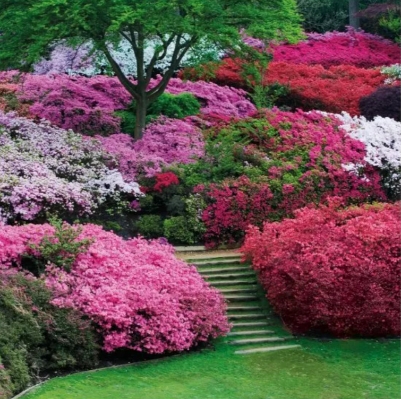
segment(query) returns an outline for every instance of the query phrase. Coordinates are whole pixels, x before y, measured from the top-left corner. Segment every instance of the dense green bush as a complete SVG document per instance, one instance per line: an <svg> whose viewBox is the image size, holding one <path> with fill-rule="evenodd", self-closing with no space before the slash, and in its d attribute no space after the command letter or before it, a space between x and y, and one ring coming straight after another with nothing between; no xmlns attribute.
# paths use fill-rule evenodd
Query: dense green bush
<svg viewBox="0 0 401 399"><path fill-rule="evenodd" d="M160 215L153 214L147 215L146 214L141 216L135 224L139 234L146 238L157 238L163 236L163 223L162 219Z"/></svg>
<svg viewBox="0 0 401 399"><path fill-rule="evenodd" d="M70 309L60 309L50 304L51 296L43 281L27 277L21 274L10 277L3 276L0 282L0 358L6 374L0 372L0 389L6 380L6 388L14 393L22 390L42 372L54 370L89 368L96 365L98 352L97 337L92 326L81 313ZM11 380L8 384L8 375Z"/></svg>
<svg viewBox="0 0 401 399"><path fill-rule="evenodd" d="M182 93L177 95L173 95L168 93L163 93L157 100L148 107L147 118L146 117L148 123L161 115L172 118L181 119L187 116L199 114L200 110L200 102L190 93ZM130 105L127 110L117 112L116 114L121 118L121 131L126 133L133 134L136 120L135 113L136 113L135 102L133 101Z"/></svg>

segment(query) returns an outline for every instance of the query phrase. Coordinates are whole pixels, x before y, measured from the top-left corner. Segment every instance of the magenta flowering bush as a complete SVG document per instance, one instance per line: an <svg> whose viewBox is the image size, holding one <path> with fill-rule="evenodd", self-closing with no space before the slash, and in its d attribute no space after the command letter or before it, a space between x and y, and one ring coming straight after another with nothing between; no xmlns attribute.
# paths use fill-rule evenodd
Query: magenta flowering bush
<svg viewBox="0 0 401 399"><path fill-rule="evenodd" d="M308 39L297 44L293 45L283 44L274 48L274 61L313 65L320 64L327 68L336 65L351 65L366 68L393 64L399 62L400 54L400 50L398 45L379 36L366 33L349 28L346 32L327 32L323 34L312 33L308 35Z"/></svg>
<svg viewBox="0 0 401 399"><path fill-rule="evenodd" d="M106 163L112 163L112 157L104 151L98 141L86 138L76 133L51 126L49 122L43 121L38 124L26 118L16 117L13 113L5 114L0 111L0 220L5 221L33 220L48 213L59 212L86 214L92 213L101 204L109 200L115 203L140 195L139 185L132 181L126 182L119 171L107 168Z"/></svg>
<svg viewBox="0 0 401 399"><path fill-rule="evenodd" d="M102 144L105 150L114 155L117 161L119 170L126 179L135 179L140 175L144 175L150 177L161 171L163 167L169 166L175 163L182 163L187 164L195 161L195 159L204 155L204 144L201 130L193 125L189 119L181 120L162 117L147 126L142 140L134 141L131 136L124 134L117 134L106 137L97 137Z"/></svg>
<svg viewBox="0 0 401 399"><path fill-rule="evenodd" d="M53 303L58 307L79 309L99 326L103 339L103 349L110 352L120 348L126 348L149 353L158 353L187 350L198 343L229 332L229 327L225 313L226 306L220 293L208 285L193 267L175 258L173 247L159 241L147 241L141 238L125 240L94 225L84 225L79 239L89 238L94 239L88 250L77 257L70 273L53 265L48 266L45 276L46 284L52 291L54 296ZM0 226L0 267L14 271L21 265L21 255L28 251L28 243L38 243L44 236L54 233L54 227L47 225L26 225L24 226Z"/></svg>
<svg viewBox="0 0 401 399"><path fill-rule="evenodd" d="M32 117L48 120L59 127L88 135L100 135L104 136L121 133L120 125L121 119L114 112L126 109L132 100L130 96L116 78L105 76L95 76L91 78L80 76L18 74L14 71L9 72L0 72L0 83L8 84L13 83L17 84L16 95L19 101L24 104L29 104L29 111ZM248 116L257 110L247 98L245 91L228 87L222 87L215 84L201 81L197 82L184 81L177 78L171 80L166 90L170 94L178 94L188 92L192 94L202 102L201 115L220 115L239 118ZM154 87L160 77L151 81L149 87Z"/></svg>

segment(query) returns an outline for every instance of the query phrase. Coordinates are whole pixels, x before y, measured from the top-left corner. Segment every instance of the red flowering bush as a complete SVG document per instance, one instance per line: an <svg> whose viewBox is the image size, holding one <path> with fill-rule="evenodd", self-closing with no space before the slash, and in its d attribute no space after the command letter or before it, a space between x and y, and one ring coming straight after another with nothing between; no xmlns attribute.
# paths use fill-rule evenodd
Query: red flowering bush
<svg viewBox="0 0 401 399"><path fill-rule="evenodd" d="M342 123L335 116L325 116L317 112L305 113L301 111L294 113L280 111L276 109L262 114L257 118L250 118L213 129L209 133L215 136L206 147L221 149L225 152L214 154L215 159L209 159L210 167L202 164L204 183L215 181L217 176L226 181L198 187L197 191L202 192L208 205L202 214L207 230L205 237L208 247L221 243L241 242L246 227L250 224L261 226L266 219L277 220L294 215L293 211L310 203L318 204L331 196L339 196L345 204L365 202L374 199L386 199L380 184L380 174L365 162L366 151L364 144L350 137L347 132L339 127ZM227 141L232 136L237 144L233 147L225 146ZM199 174L190 177L199 181ZM227 154L227 148L231 150L233 154ZM347 167L350 165L358 165L358 167Z"/></svg>
<svg viewBox="0 0 401 399"><path fill-rule="evenodd" d="M329 334L338 337L370 337L395 336L400 334L400 266L401 256L400 213L399 204L379 204L371 206L354 207L339 211L332 202L331 207L322 207L318 209L304 208L296 212L296 218L273 223L265 223L261 232L257 227L249 227L242 251L245 257L251 259L254 267L259 273L260 280L274 309L294 333Z"/></svg>
<svg viewBox="0 0 401 399"><path fill-rule="evenodd" d="M366 33L349 28L347 32L327 32L324 34L309 34L308 39L293 45L285 44L280 45L274 48L274 61L302 64L313 65L319 64L326 68L336 65L351 65L362 68L370 68L378 66L389 65L399 62L400 54L400 50L398 45L379 36Z"/></svg>
<svg viewBox="0 0 401 399"><path fill-rule="evenodd" d="M78 239L93 239L89 249L77 256L70 273L63 269L54 265L48 265L45 275L46 285L54 292L53 304L63 308L73 308L82 312L98 325L103 336L103 348L107 351L112 351L118 348L126 348L149 353L158 353L187 350L198 343L228 332L229 327L225 314L225 305L222 296L202 279L195 268L175 258L173 247L162 242L149 242L141 238L125 240L94 225L85 225ZM0 226L0 267L12 274L18 270L16 266L21 265L21 255L29 250L29 243L38 244L45 235L53 234L54 228L48 225L25 225L20 227L8 226Z"/></svg>
<svg viewBox="0 0 401 399"><path fill-rule="evenodd" d="M153 188L153 190L158 192L162 192L163 189L170 186L171 185L178 185L179 183L178 177L173 173L171 172L166 172L164 173L160 173L155 175L155 178L156 182Z"/></svg>
<svg viewBox="0 0 401 399"><path fill-rule="evenodd" d="M353 115L360 115L359 102L362 97L370 94L384 83L384 78L380 71L360 68L349 65L332 66L327 69L320 65L313 66L283 62L271 62L269 66L265 80L266 84L278 83L289 87L289 95L282 100L284 104L305 110L312 110L316 109L336 113L347 112ZM215 69L210 66L214 71L213 81L221 85L227 85L240 88L246 88L246 84L241 75L241 60L227 59ZM184 75L191 78L206 78L207 74L199 76L192 70L187 70Z"/></svg>

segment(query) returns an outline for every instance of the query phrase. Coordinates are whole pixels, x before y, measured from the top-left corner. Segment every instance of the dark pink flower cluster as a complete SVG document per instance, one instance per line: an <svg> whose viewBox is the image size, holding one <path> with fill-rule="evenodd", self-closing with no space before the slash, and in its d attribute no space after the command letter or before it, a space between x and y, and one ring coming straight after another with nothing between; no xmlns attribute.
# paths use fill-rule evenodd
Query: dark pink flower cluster
<svg viewBox="0 0 401 399"><path fill-rule="evenodd" d="M349 28L347 32L327 32L323 34L309 34L307 40L294 45L284 44L278 46L274 48L274 61L311 65L320 64L326 68L336 65L351 65L364 68L369 68L398 63L400 59L400 49L398 45L379 36L369 34Z"/></svg>
<svg viewBox="0 0 401 399"><path fill-rule="evenodd" d="M284 220L280 223L265 223L262 232L255 227L249 228L242 251L247 259L251 259L255 269L259 272L260 280L274 309L291 329L297 333L330 334L339 337L367 337L396 336L400 334L400 285L401 237L399 204L381 204L337 210L333 201L330 207L312 208L305 208L296 212L296 218Z"/></svg>
<svg viewBox="0 0 401 399"><path fill-rule="evenodd" d="M152 353L158 353L187 350L200 342L225 334L230 330L225 313L226 306L220 293L208 285L201 277L194 266L190 266L175 257L173 247L157 241L150 242L140 238L125 240L94 225L84 225L80 238L94 238L94 242L86 253L79 255L72 268L71 274L49 264L46 273L46 284L53 290L54 296L53 303L61 307L79 309L98 325L104 338L103 348L107 351L125 348ZM0 267L12 271L19 263L22 254L28 250L28 243L38 243L44 235L52 234L54 230L50 225L27 225L19 227L9 226L0 226Z"/></svg>
<svg viewBox="0 0 401 399"><path fill-rule="evenodd" d="M245 177L196 189L204 194L208 205L202 214L207 230L205 237L207 245L212 247L220 243L233 243L241 241L245 230L250 223L260 227L266 219L277 220L292 216L295 210L311 203L319 204L331 196L339 196L345 204L360 203L374 199L384 200L386 198L380 183L380 174L365 161L366 152L364 144L350 137L340 126L341 122L334 117L325 116L317 112L306 113L300 110L295 113L280 111L276 109L260 115L258 119L247 119L240 122L238 127L251 143L250 152L256 147L255 155L260 157L260 152L265 155L260 162L268 162L266 175L267 179L256 183ZM232 124L228 127L235 131L236 125ZM264 125L260 124L260 119L265 120Z"/></svg>

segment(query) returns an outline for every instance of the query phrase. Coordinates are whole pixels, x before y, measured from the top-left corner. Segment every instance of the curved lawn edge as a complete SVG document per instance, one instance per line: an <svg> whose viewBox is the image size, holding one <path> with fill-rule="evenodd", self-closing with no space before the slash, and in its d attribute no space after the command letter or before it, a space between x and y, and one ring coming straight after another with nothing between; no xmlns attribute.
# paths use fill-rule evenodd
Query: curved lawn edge
<svg viewBox="0 0 401 399"><path fill-rule="evenodd" d="M68 373L62 376L58 376L47 379L39 383L27 388L23 391L12 397L9 399L18 399L23 398L27 394L34 391L45 384L53 380L73 375L85 374L89 373L93 373L110 369L115 369L122 368L130 366L133 366L137 364L142 364L155 363L167 359L178 357L182 355L181 353L163 357L162 358L145 360L136 362L131 362L115 365L93 369L85 370L74 372Z"/></svg>

